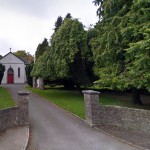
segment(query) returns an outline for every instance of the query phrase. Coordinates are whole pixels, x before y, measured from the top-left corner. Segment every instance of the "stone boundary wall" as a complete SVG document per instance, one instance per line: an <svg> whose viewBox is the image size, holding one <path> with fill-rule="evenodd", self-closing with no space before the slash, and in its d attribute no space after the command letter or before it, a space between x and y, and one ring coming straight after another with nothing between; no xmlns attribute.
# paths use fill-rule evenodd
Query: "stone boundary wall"
<svg viewBox="0 0 150 150"><path fill-rule="evenodd" d="M1 132L9 128L13 127L18 126L18 115L19 107L14 107L10 108L2 109L0 111L0 132Z"/></svg>
<svg viewBox="0 0 150 150"><path fill-rule="evenodd" d="M15 107L3 109L0 109L0 133L10 128L18 126L25 126L29 125L29 119L28 114L29 116L28 105L28 97L29 93L25 92L27 93L24 95L20 95L20 93L18 93L18 97L17 106ZM24 91L23 93L25 93Z"/></svg>
<svg viewBox="0 0 150 150"><path fill-rule="evenodd" d="M105 125L109 125L124 128L135 131L141 132L150 133L150 111L146 110L136 109L123 107L117 106L100 106L99 109L99 118L100 122L98 123Z"/></svg>
<svg viewBox="0 0 150 150"><path fill-rule="evenodd" d="M99 96L100 92L92 91L93 90L89 90L87 91L83 91L84 95L85 111L86 118L86 122L91 126L104 125L112 127L119 127L135 131L141 132L150 133L150 111L148 110L136 109L123 107L117 106L101 106L99 103Z"/></svg>

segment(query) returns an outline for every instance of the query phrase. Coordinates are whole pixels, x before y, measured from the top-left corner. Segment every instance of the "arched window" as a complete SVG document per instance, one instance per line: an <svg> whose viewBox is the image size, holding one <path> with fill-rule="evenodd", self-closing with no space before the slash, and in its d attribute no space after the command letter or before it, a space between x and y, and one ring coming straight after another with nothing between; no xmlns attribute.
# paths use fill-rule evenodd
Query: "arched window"
<svg viewBox="0 0 150 150"><path fill-rule="evenodd" d="M10 67L8 70L8 74L14 74L14 72L12 68Z"/></svg>
<svg viewBox="0 0 150 150"><path fill-rule="evenodd" d="M20 68L18 68L18 78L20 78Z"/></svg>

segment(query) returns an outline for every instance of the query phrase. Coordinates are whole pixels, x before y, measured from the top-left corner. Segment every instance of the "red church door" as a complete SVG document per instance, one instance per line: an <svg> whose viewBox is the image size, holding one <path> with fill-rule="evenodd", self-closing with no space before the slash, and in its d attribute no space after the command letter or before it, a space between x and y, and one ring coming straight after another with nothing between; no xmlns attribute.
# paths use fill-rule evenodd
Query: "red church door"
<svg viewBox="0 0 150 150"><path fill-rule="evenodd" d="M13 84L13 78L14 80L13 74L8 74L7 78L8 76L8 84Z"/></svg>
<svg viewBox="0 0 150 150"><path fill-rule="evenodd" d="M9 84L13 84L14 82L14 72L12 68L11 67L8 69L7 76L7 83Z"/></svg>

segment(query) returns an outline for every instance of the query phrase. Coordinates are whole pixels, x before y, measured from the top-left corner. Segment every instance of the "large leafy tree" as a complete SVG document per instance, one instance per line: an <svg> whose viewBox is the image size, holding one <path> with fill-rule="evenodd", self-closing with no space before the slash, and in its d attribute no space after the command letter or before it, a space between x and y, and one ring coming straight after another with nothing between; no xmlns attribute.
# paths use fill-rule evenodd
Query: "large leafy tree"
<svg viewBox="0 0 150 150"><path fill-rule="evenodd" d="M87 34L83 27L82 23L81 23L76 19L65 19L64 23L62 25L56 33L55 32L52 38L51 43L51 44L53 59L54 67L55 65L53 72L56 78L58 79L62 79L72 81L78 88L81 84L82 85L88 84L90 81L87 72L88 65L91 57L87 46Z"/></svg>
<svg viewBox="0 0 150 150"><path fill-rule="evenodd" d="M30 53L25 51L26 50L19 50L13 53L15 54L15 55L21 58L25 58L30 62L31 62L35 59L34 58Z"/></svg>
<svg viewBox="0 0 150 150"><path fill-rule="evenodd" d="M96 81L97 85L104 88L119 89L119 90L130 89L132 88L134 92L133 99L134 103L138 103L141 104L141 101L139 95L138 89L144 88L149 90L149 86L148 83L150 78L148 70L149 66L149 34L149 24L150 20L149 11L149 1L147 0L141 1L143 0L134 0L130 1L122 0L104 0L103 5L104 11L103 15L103 19L97 23L95 29L97 33L97 37L92 39L91 43L93 51L93 54L95 62L95 73L99 76L99 80Z"/></svg>
<svg viewBox="0 0 150 150"><path fill-rule="evenodd" d="M50 75L51 71L50 68L46 68L48 67L48 63L51 58L51 55L50 55L48 50L44 52L39 58L34 65L33 69L31 73L32 76L38 77L42 77L44 79L48 79Z"/></svg>
<svg viewBox="0 0 150 150"><path fill-rule="evenodd" d="M124 42L128 44L128 47L125 49L126 53L126 69L124 73L125 77L126 75L127 82L128 87L132 87L132 89L134 92L134 102L137 103L141 103L138 90L136 89L146 89L150 92L150 84L149 86L150 78L150 70L149 72L150 66L150 1L146 0L142 1L143 0L134 0L131 8L130 13L129 11L130 16L126 15L125 18L128 17L127 27L121 30L122 36L126 38L124 38ZM127 37L131 37L132 38L128 41Z"/></svg>
<svg viewBox="0 0 150 150"><path fill-rule="evenodd" d="M25 50L19 50L13 53L15 54L15 55L19 57L26 57L27 54Z"/></svg>
<svg viewBox="0 0 150 150"><path fill-rule="evenodd" d="M0 83L1 85L1 81L2 81L5 69L5 66L1 64L0 65Z"/></svg>
<svg viewBox="0 0 150 150"><path fill-rule="evenodd" d="M43 42L39 44L35 53L35 57L37 61L39 57L43 55L42 54L48 49L49 44L46 38L44 38Z"/></svg>
<svg viewBox="0 0 150 150"><path fill-rule="evenodd" d="M50 46L47 50L47 51L44 52L35 63L32 70L31 75L31 76L38 77L36 78L41 77L43 80L44 78L44 83L49 84L59 84L63 85L64 84L63 80L61 80L57 79L55 74L54 73L54 69L55 67L53 61L53 56L51 52L51 48Z"/></svg>

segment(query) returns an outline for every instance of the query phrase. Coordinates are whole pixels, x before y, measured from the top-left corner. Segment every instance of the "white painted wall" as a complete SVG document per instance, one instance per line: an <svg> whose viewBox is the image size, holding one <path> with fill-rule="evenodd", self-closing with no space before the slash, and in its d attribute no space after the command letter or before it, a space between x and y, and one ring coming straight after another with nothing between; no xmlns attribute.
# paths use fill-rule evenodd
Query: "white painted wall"
<svg viewBox="0 0 150 150"><path fill-rule="evenodd" d="M3 78L2 83L6 84L7 82L7 72L10 67L14 70L14 83L24 83L26 82L26 78L25 67L26 66L23 61L18 58L15 56L10 52L11 53L9 53L0 60L0 64L1 62L5 67L4 77ZM18 77L18 68L20 68L20 77Z"/></svg>

